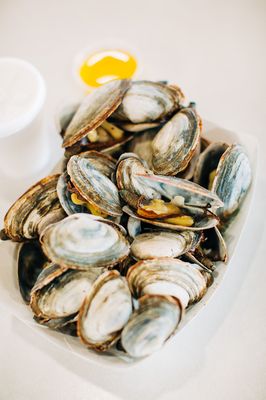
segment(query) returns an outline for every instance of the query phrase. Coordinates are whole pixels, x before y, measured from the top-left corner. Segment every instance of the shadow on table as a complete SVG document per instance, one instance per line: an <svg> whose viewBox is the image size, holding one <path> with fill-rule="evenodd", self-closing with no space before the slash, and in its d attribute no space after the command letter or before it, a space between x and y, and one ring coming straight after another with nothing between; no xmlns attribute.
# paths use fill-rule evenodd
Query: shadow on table
<svg viewBox="0 0 266 400"><path fill-rule="evenodd" d="M263 222L257 209L262 209L264 196L262 192L263 184L259 180L253 203L257 206L251 210L246 226L253 226L257 229L246 229L239 244L241 251L241 260L234 257L233 268L226 276L216 294L204 309L176 337L173 345L166 345L162 351L139 363L125 368L95 365L88 360L81 359L54 346L51 356L59 364L70 371L118 398L130 400L140 399L151 400L161 399L169 393L178 391L188 380L195 378L205 362L205 353L209 344L217 333L221 325L230 313L249 270L252 266L254 273L262 266L253 264L254 245L258 251L262 236ZM33 336L25 337L25 330L20 321L14 318L13 322L14 330L30 344L48 353L51 348L51 344L45 340ZM251 244L243 247L243 242ZM226 296L221 294L226 291Z"/></svg>

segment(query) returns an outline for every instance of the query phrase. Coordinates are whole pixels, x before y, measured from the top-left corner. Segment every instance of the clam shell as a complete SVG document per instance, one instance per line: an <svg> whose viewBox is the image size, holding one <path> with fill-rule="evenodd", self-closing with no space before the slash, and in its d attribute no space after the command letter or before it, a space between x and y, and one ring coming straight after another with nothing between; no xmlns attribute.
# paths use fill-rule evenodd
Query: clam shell
<svg viewBox="0 0 266 400"><path fill-rule="evenodd" d="M118 216L122 215L120 200L117 188L109 178L93 166L88 159L80 156L72 156L69 161L67 167L67 171L73 184L83 198L106 214L113 216Z"/></svg>
<svg viewBox="0 0 266 400"><path fill-rule="evenodd" d="M153 169L156 173L166 175L175 175L186 168L189 162L193 156L200 139L200 122L199 118L194 110L190 108L185 108L180 111L171 118L156 135L152 143L152 161Z"/></svg>
<svg viewBox="0 0 266 400"><path fill-rule="evenodd" d="M135 81L127 91L123 99L121 104L113 115L112 118L120 120L129 121L135 124L142 123L153 122L161 119L174 112L179 106L181 98L180 92L173 89L162 83L147 81Z"/></svg>
<svg viewBox="0 0 266 400"><path fill-rule="evenodd" d="M109 267L116 264L126 258L129 252L129 244L125 238L121 230L117 229L117 224L93 216L88 214L74 214L69 216L59 223L48 226L40 238L43 249L45 253L53 262L66 267L78 269L89 269L95 267Z"/></svg>
<svg viewBox="0 0 266 400"><path fill-rule="evenodd" d="M206 281L202 274L199 270L197 265L182 261L178 259L170 258L155 258L141 261L130 267L127 273L127 278L130 289L134 296L139 297L147 293L152 294L170 295L178 298L183 306L184 307L200 300L207 291Z"/></svg>
<svg viewBox="0 0 266 400"><path fill-rule="evenodd" d="M61 174L58 180L57 185L57 194L61 205L67 215L71 215L77 213L88 213L88 209L85 206L76 204L72 202L71 198L71 194L68 189L67 186L69 177L66 171L65 173Z"/></svg>
<svg viewBox="0 0 266 400"><path fill-rule="evenodd" d="M124 349L132 358L139 358L147 356L160 349L167 340L171 337L178 327L182 314L182 308L179 302L169 296L165 296L145 295L139 301L139 309L134 312L122 332L121 338L121 342Z"/></svg>
<svg viewBox="0 0 266 400"><path fill-rule="evenodd" d="M175 232L161 231L155 231L137 235L131 245L131 253L134 258L141 260L154 258L169 257L178 257L198 245L201 235L198 233L190 231Z"/></svg>
<svg viewBox="0 0 266 400"><path fill-rule="evenodd" d="M102 122L108 118L120 104L124 95L130 84L130 80L117 80L109 82L108 84L102 86L85 97L67 128L63 140L63 147L67 147L71 146L80 140L92 130L100 126Z"/></svg>
<svg viewBox="0 0 266 400"><path fill-rule="evenodd" d="M217 169L215 177L213 182L212 191L218 195L224 203L223 207L217 210L217 215L226 221L239 207L246 195L250 185L252 176L249 160L243 147L237 144L233 144L225 151L220 159Z"/></svg>
<svg viewBox="0 0 266 400"><path fill-rule="evenodd" d="M124 206L123 211L131 217L143 222L153 225L157 226L163 229L168 229L176 231L182 231L186 230L193 231L199 231L212 228L219 223L219 219L213 214L207 211L205 211L199 208L193 207L186 207L188 214L192 216L195 220L194 225L189 227L187 227L180 225L176 225L168 223L158 219L148 219L140 216L128 206Z"/></svg>
<svg viewBox="0 0 266 400"><path fill-rule="evenodd" d="M85 298L89 293L95 280L102 271L96 269L84 271L72 270L66 270L60 267L56 268L54 265L47 268L45 277L41 277L33 288L31 294L31 307L35 315L39 318L55 319L69 317L75 315L79 310Z"/></svg>
<svg viewBox="0 0 266 400"><path fill-rule="evenodd" d="M22 244L19 250L17 270L18 276L18 280L20 292L24 302L28 304L30 301L30 293L40 273L43 269L45 265L48 260L44 254L38 241L30 241Z"/></svg>
<svg viewBox="0 0 266 400"><path fill-rule="evenodd" d="M228 144L221 142L214 142L207 147L200 155L197 162L195 170L193 179L195 183L197 183L206 188L208 188L209 182L209 174L217 168L219 161L222 155L226 150L228 148Z"/></svg>
<svg viewBox="0 0 266 400"><path fill-rule="evenodd" d="M116 178L117 185L119 190L125 190L129 191L138 195L143 195L147 198L153 198L156 196L156 192L151 188L146 185L141 184L139 180L135 178L137 174L145 174L150 172L145 162L146 161L141 160L140 157L133 153L124 153L119 159L117 163Z"/></svg>
<svg viewBox="0 0 266 400"><path fill-rule="evenodd" d="M191 182L187 180L174 177L158 175L139 175L136 179L140 180L141 184L145 184L152 188L164 197L170 200L174 199L176 196L184 198L184 204L187 205L206 208L211 207L215 208L223 206L223 201L219 198L217 194L206 189L195 183Z"/></svg>
<svg viewBox="0 0 266 400"><path fill-rule="evenodd" d="M60 220L66 216L61 206L57 194L56 189L57 181L60 175L56 174L42 179L24 193L10 208L4 218L5 234L11 239L15 241L22 241L26 239L35 239L46 226L52 223Z"/></svg>
<svg viewBox="0 0 266 400"><path fill-rule="evenodd" d="M121 330L127 322L132 312L132 301L130 292L125 278L120 276L118 271L112 270L104 273L96 280L80 311L78 321L78 334L84 344L96 350L105 351L119 338Z"/></svg>

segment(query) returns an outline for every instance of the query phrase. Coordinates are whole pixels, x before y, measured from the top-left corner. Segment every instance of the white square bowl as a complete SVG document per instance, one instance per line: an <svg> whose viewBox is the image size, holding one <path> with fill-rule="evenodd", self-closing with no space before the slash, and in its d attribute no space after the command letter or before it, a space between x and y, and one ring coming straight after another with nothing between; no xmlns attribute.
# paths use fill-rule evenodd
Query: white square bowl
<svg viewBox="0 0 266 400"><path fill-rule="evenodd" d="M64 350L99 365L107 365L115 367L123 367L133 365L136 362L126 363L124 359L108 354L100 354L86 348L78 339L51 330L34 322L30 308L24 304L20 294L17 279L17 254L18 246L10 242L4 242L0 244L0 258L1 262L0 275L0 307L14 315L37 333L42 335L48 340L60 347ZM201 301L188 310L175 336L168 341L166 345L172 347L172 352L178 351L178 342L176 339L180 330L187 326L190 320L195 317L208 302L210 298L220 285L226 271L231 269L232 259L233 254L237 254L237 246L245 225L250 207L255 187L257 156L257 143L254 137L244 134L238 134L221 128L210 122L204 121L204 130L203 135L212 141L223 141L229 143L241 143L245 148L250 160L252 170L253 180L248 194L239 212L231 224L225 237L227 243L229 256L229 261L226 265L220 262L215 271L215 278L214 282Z"/></svg>

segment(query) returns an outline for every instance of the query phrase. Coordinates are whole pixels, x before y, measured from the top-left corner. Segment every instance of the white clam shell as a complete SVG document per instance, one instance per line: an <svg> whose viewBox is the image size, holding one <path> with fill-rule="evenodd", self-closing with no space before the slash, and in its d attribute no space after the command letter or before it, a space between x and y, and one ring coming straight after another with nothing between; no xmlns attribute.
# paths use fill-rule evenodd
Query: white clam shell
<svg viewBox="0 0 266 400"><path fill-rule="evenodd" d="M81 269L89 269L93 267L109 267L124 259L129 254L129 245L121 230L117 229L117 225L103 219L92 216L88 214L74 214L64 219L61 223L50 225L43 233L41 240L44 252L53 262L67 267Z"/></svg>
<svg viewBox="0 0 266 400"><path fill-rule="evenodd" d="M154 231L141 234L135 237L134 241L131 245L131 253L134 258L139 259L145 259L165 257L177 257L183 254L188 251L192 248L198 243L198 238L201 236L191 231L176 232L158 231Z"/></svg>
<svg viewBox="0 0 266 400"><path fill-rule="evenodd" d="M78 334L83 342L90 347L101 350L105 350L109 347L118 339L121 330L125 325L130 317L132 312L132 301L130 291L125 278L120 276L119 271L108 271L101 275L95 282L89 295L86 299L79 315L78 324Z"/></svg>
<svg viewBox="0 0 266 400"><path fill-rule="evenodd" d="M175 331L181 319L182 311L180 304L168 296L146 295L140 301L140 308L134 312L128 323L122 331L121 340L122 346L129 355L134 358L139 358L147 356L159 350L163 345Z"/></svg>

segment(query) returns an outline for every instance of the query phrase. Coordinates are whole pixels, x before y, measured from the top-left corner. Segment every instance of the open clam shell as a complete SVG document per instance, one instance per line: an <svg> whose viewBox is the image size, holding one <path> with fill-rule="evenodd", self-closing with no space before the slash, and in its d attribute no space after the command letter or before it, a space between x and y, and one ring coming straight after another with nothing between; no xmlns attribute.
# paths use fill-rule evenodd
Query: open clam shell
<svg viewBox="0 0 266 400"><path fill-rule="evenodd" d="M176 231L182 231L186 230L193 231L199 231L212 228L219 224L219 219L211 212L194 207L186 207L187 214L191 216L195 223L191 226L178 225L165 222L161 219L150 219L139 216L136 212L129 207L124 205L123 211L131 217L151 225L154 225L163 229L168 229Z"/></svg>
<svg viewBox="0 0 266 400"><path fill-rule="evenodd" d="M78 334L85 345L94 349L104 351L108 349L119 337L121 331L128 321L132 312L132 300L130 291L126 279L120 276L119 271L113 270L104 273L96 280L80 311L78 321Z"/></svg>
<svg viewBox="0 0 266 400"><path fill-rule="evenodd" d="M44 254L38 241L30 241L22 244L19 252L17 269L18 267L18 282L21 295L27 305L30 301L30 293L40 273L43 269L48 260Z"/></svg>
<svg viewBox="0 0 266 400"><path fill-rule="evenodd" d="M135 124L151 122L157 121L173 113L180 105L181 100L183 100L183 94L179 91L175 90L164 84L156 82L146 81L134 81L124 96L121 104L112 116L115 119L125 121L129 121Z"/></svg>
<svg viewBox="0 0 266 400"><path fill-rule="evenodd" d="M68 215L76 213L87 213L89 212L88 208L84 205L76 204L72 201L71 197L71 193L69 190L68 185L70 178L67 172L64 172L58 179L57 187L57 191L58 197L63 208ZM79 156L88 160L91 165L101 173L105 175L109 178L111 178L111 176L114 172L116 164L116 160L114 160L111 156L105 155L99 152L95 151L88 151L80 154Z"/></svg>
<svg viewBox="0 0 266 400"><path fill-rule="evenodd" d="M88 214L74 214L67 217L59 223L48 226L40 238L43 249L48 258L57 264L71 268L80 269L89 269L95 267L111 267L124 259L129 253L129 244L122 232L123 228L119 230L116 224Z"/></svg>
<svg viewBox="0 0 266 400"><path fill-rule="evenodd" d="M71 194L68 189L68 185L69 177L66 171L65 173L61 174L58 180L57 185L57 194L61 205L67 215L71 215L77 213L88 213L88 209L83 205L79 205L74 203L71 199Z"/></svg>
<svg viewBox="0 0 266 400"><path fill-rule="evenodd" d="M176 197L180 197L184 199L184 204L197 207L210 208L210 207L217 208L223 206L223 201L219 198L217 194L210 191L193 182L175 177L158 175L139 175L136 179L140 180L141 183L146 185L152 188L165 198L172 200Z"/></svg>
<svg viewBox="0 0 266 400"><path fill-rule="evenodd" d="M102 86L85 97L71 121L66 130L63 141L63 147L69 147L76 143L89 133L92 130L96 128L114 112L121 102L124 95L130 84L130 80L114 80L105 85Z"/></svg>
<svg viewBox="0 0 266 400"><path fill-rule="evenodd" d="M199 270L198 265L192 264L173 258L155 258L147 260L140 261L129 268L127 275L129 286L134 296L139 297L145 294L171 295L179 299L184 308L189 304L195 303L201 299L207 290L206 281L203 275Z"/></svg>
<svg viewBox="0 0 266 400"><path fill-rule="evenodd" d="M147 356L159 350L168 339L173 335L177 328L181 319L182 313L182 308L179 301L169 296L145 295L139 301L139 308L135 310L126 326L124 328L121 335L121 342L124 349L132 358L139 358Z"/></svg>
<svg viewBox="0 0 266 400"><path fill-rule="evenodd" d="M210 173L217 168L220 159L222 155L226 150L229 147L228 144L221 142L214 142L209 145L200 155L197 162L193 178L194 182L208 189L210 182Z"/></svg>
<svg viewBox="0 0 266 400"><path fill-rule="evenodd" d="M153 169L156 173L166 175L175 175L186 168L193 156L200 139L200 119L193 108L184 108L176 114L162 127L153 140L152 145L152 161Z"/></svg>
<svg viewBox="0 0 266 400"><path fill-rule="evenodd" d="M145 162L137 155L133 153L124 153L119 159L117 163L116 178L117 186L119 190L125 190L129 191L138 195L143 195L147 198L153 198L157 193L151 188L147 187L147 185L143 185L139 180L134 177L139 174L144 174L152 172L148 168Z"/></svg>
<svg viewBox="0 0 266 400"><path fill-rule="evenodd" d="M73 270L60 267L53 264L45 270L45 274L39 277L39 278L31 292L31 307L34 313L38 318L47 319L54 319L70 317L76 314L79 310L85 298L90 291L93 283L102 271L100 270L94 269L83 271Z"/></svg>
<svg viewBox="0 0 266 400"><path fill-rule="evenodd" d="M131 255L136 259L142 260L146 259L166 257L178 257L183 254L190 250L195 248L199 243L201 239L201 234L197 232L189 231L176 232L164 231L160 231L156 231L144 233L137 235L131 245Z"/></svg>
<svg viewBox="0 0 266 400"><path fill-rule="evenodd" d="M217 210L217 215L223 220L227 220L233 213L237 211L247 192L251 183L251 179L252 175L249 160L243 147L237 144L233 144L225 151L220 159L216 172L212 187L212 191L217 194L224 204L221 208Z"/></svg>
<svg viewBox="0 0 266 400"><path fill-rule="evenodd" d="M10 208L5 216L4 220L5 234L14 241L23 241L27 239L33 239L37 238L43 229L49 224L60 220L65 217L65 213L60 204L57 194L56 187L59 175L57 174L42 179L24 193Z"/></svg>
<svg viewBox="0 0 266 400"><path fill-rule="evenodd" d="M120 200L117 187L109 178L93 166L87 158L80 155L78 156L72 156L67 165L67 171L70 177L72 183L83 198L93 205L96 209L100 209L102 212L112 216L118 216L122 215Z"/></svg>

